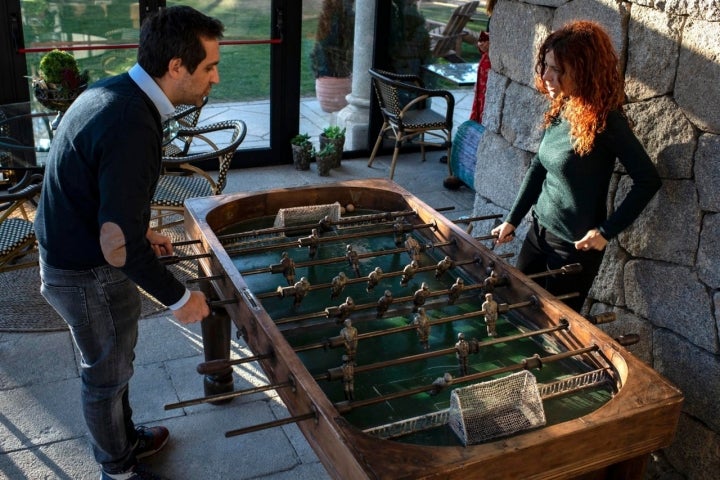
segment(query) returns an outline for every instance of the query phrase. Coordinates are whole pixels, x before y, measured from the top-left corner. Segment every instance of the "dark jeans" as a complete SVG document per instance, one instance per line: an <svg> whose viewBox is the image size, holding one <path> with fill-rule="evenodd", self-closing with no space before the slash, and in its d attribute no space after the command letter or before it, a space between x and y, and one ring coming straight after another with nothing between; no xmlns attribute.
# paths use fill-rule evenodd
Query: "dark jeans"
<svg viewBox="0 0 720 480"><path fill-rule="evenodd" d="M107 473L117 473L125 471L137 463L132 450L137 440L128 398L128 384L133 372L134 349L137 341L138 321L141 310L141 299L136 285L117 269L109 266L104 266L84 271L60 270L41 263L41 294L68 324L74 341L81 354L82 403L85 420L91 434L95 458Z"/></svg>
<svg viewBox="0 0 720 480"><path fill-rule="evenodd" d="M582 266L582 271L576 274L562 274L538 278L537 283L555 296L563 294L578 292L579 296L562 301L579 313L598 272L604 255L604 251L593 250L587 251L580 251L576 249L574 244L561 239L543 227L534 219L531 227L523 244L515 266L525 274L539 273L560 268L565 265L579 262Z"/></svg>

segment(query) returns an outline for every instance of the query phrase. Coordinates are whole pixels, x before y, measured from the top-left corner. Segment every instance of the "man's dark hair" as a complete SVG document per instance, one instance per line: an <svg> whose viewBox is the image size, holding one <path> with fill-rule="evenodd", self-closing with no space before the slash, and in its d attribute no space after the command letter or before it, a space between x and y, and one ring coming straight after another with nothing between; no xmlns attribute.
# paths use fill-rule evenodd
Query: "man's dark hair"
<svg viewBox="0 0 720 480"><path fill-rule="evenodd" d="M181 58L183 66L192 74L200 63L205 58L206 53L200 39L222 39L224 27L221 21L204 14L188 6L174 6L162 9L148 16L143 23L141 28L137 60L140 66L152 77L161 77L167 72L169 61L174 58Z"/></svg>

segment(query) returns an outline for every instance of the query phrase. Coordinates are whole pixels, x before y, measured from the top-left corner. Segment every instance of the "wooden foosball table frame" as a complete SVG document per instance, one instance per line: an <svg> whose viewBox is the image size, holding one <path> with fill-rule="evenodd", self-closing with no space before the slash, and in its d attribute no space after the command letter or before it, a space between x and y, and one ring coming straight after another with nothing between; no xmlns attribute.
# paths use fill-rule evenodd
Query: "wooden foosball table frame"
<svg viewBox="0 0 720 480"><path fill-rule="evenodd" d="M209 276L212 294L224 302L229 317L255 355L273 354L258 361L271 383L292 381L295 387L276 390L292 415L314 414L296 423L331 476L340 479L444 478L449 479L483 478L488 479L642 478L649 454L670 444L677 425L683 397L673 385L584 318L571 310L470 235L411 194L389 180L371 179L308 187L280 189L257 193L243 193L191 200L186 204L185 225L188 238L198 240L198 252L210 252L209 257L200 259L201 274ZM249 219L274 215L282 208L331 203L336 201L369 210L384 211L410 209L416 212L416 222L437 224L432 234L437 241L454 241L445 252L459 258L482 257L480 264L463 266L474 278L484 279L487 264L510 283L505 290L508 301L538 300L535 307L518 313L539 328L554 327L567 320L569 327L560 336L568 350L593 345L613 370L617 392L606 404L589 414L571 420L477 445L461 446L424 446L379 439L365 433L348 422L324 393L251 290L214 233ZM202 327L207 360L229 355L229 320L219 320L219 325L207 320Z"/></svg>

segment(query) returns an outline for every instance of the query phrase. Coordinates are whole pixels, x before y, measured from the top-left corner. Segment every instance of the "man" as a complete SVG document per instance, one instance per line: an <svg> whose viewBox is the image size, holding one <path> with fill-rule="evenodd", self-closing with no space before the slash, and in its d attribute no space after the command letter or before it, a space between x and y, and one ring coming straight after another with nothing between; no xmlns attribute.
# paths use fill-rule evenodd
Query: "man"
<svg viewBox="0 0 720 480"><path fill-rule="evenodd" d="M222 23L188 7L172 7L160 11L145 19L141 29L137 64L127 73L97 82L74 102L58 128L49 157L35 227L40 249L41 293L69 325L74 341L82 356L82 402L85 419L91 435L95 457L102 468L101 479L160 479L137 463L137 459L156 453L167 442L168 432L164 427L135 428L129 403L128 386L132 373L141 304L138 285L170 308L181 323L199 322L210 313L204 294L186 289L156 257L174 252L169 238L149 229L150 203L160 173L163 131L162 124L180 103L199 105L218 81L219 43L224 28Z"/></svg>

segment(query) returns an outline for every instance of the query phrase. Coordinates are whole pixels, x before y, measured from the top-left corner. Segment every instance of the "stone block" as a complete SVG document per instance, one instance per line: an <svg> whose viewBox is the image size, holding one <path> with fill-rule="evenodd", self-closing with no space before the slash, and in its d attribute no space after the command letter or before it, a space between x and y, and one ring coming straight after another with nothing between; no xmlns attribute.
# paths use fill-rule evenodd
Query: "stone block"
<svg viewBox="0 0 720 480"><path fill-rule="evenodd" d="M505 96L505 92L510 81L507 77L498 73L491 69L488 74L485 106L483 112L482 124L488 130L495 133L499 133L502 117L502 112Z"/></svg>
<svg viewBox="0 0 720 480"><path fill-rule="evenodd" d="M488 131L481 138L478 149L478 157L474 182L476 192L481 196L504 209L511 209L528 166L532 158L532 154L523 150L514 148L500 136Z"/></svg>
<svg viewBox="0 0 720 480"><path fill-rule="evenodd" d="M714 333L716 326L711 307L711 300L705 287L690 268L653 261L636 259L626 263L624 275L624 284L627 309L649 320L654 326L669 329L698 347L714 354L719 353L717 338ZM658 361L657 348L654 359ZM674 354L670 354L670 358L674 358Z"/></svg>
<svg viewBox="0 0 720 480"><path fill-rule="evenodd" d="M720 242L717 241L720 236L720 214L706 214L703 219L703 226L701 231L697 257L697 268L699 278L709 286L714 289L720 288Z"/></svg>
<svg viewBox="0 0 720 480"><path fill-rule="evenodd" d="M592 20L603 26L609 35L620 59L620 65L625 65L625 57L627 36L626 32L629 15L626 3L619 3L614 0L573 0L557 8L553 19L552 26L553 31L574 20Z"/></svg>
<svg viewBox="0 0 720 480"><path fill-rule="evenodd" d="M631 101L647 99L671 93L673 89L676 73L683 18L638 5L632 5L630 20L628 27L628 39L629 45L625 81L625 91Z"/></svg>
<svg viewBox="0 0 720 480"><path fill-rule="evenodd" d="M711 22L700 20L688 19L685 24L679 58L677 79L675 85L675 100L695 126L704 131L716 134L720 133L720 91L717 87L718 78L720 78L720 22Z"/></svg>
<svg viewBox="0 0 720 480"><path fill-rule="evenodd" d="M492 22L492 39L493 45L489 53L493 70L515 81L528 86L534 85L534 68L536 55L540 44L551 32L551 25L554 9L522 2L508 1L502 1L497 3L493 13Z"/></svg>
<svg viewBox="0 0 720 480"><path fill-rule="evenodd" d="M685 400L683 404L683 412L693 416L715 431L720 431L720 417L716 414L720 409L720 382L709 380L720 378L720 359L703 349L692 344L685 339L666 330L656 330L655 335L655 351L654 368L676 385L683 393Z"/></svg>
<svg viewBox="0 0 720 480"><path fill-rule="evenodd" d="M646 101L628 104L625 108L629 118L632 122L634 132L643 145L656 166L661 178L687 179L692 177L692 157L697 145L695 130L693 126L671 97L664 96Z"/></svg>
<svg viewBox="0 0 720 480"><path fill-rule="evenodd" d="M700 208L704 210L715 212L720 212L720 136L709 134L702 134L698 140L698 147L695 153L695 159L694 176L698 192Z"/></svg>
<svg viewBox="0 0 720 480"><path fill-rule="evenodd" d="M698 207L696 190L694 182L687 180L664 180L661 188L634 223L618 236L619 244L635 257L651 258L688 266L694 265L697 246L695 239L699 237L700 229L701 213ZM625 198L631 184L630 178L624 175L620 182L614 203L616 208L621 200Z"/></svg>
<svg viewBox="0 0 720 480"><path fill-rule="evenodd" d="M618 306L625 306L625 294L623 282L624 268L625 264L630 258L624 250L620 248L616 240L612 240L608 244L597 276L589 292L589 297L598 301Z"/></svg>
<svg viewBox="0 0 720 480"><path fill-rule="evenodd" d="M533 152L537 152L544 133L544 128L542 124L544 112L548 109L548 101L533 88L522 85L516 82L511 82L506 91L506 97L512 100L505 102L503 109L500 133L514 147Z"/></svg>
<svg viewBox="0 0 720 480"><path fill-rule="evenodd" d="M688 415L682 414L678 426L675 438L670 447L665 450L666 457L671 464L685 475L683 478L695 480L716 480L720 469L720 436L704 425L699 421Z"/></svg>

